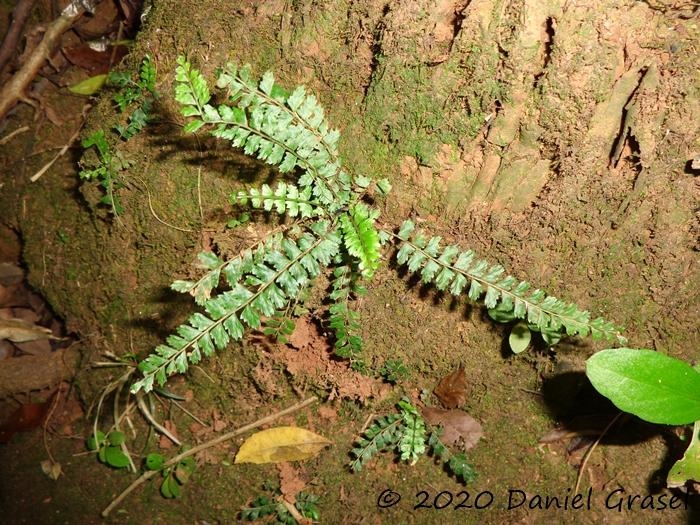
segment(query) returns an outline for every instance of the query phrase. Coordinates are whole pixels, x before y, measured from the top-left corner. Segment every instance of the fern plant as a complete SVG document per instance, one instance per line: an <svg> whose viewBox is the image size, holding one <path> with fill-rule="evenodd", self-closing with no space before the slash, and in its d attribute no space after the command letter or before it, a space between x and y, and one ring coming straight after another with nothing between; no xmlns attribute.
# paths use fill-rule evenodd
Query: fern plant
<svg viewBox="0 0 700 525"><path fill-rule="evenodd" d="M138 366L145 376L132 385L132 392L152 390L154 384L163 385L169 375L184 372L200 359L226 347L230 341L241 339L248 328L275 331L280 326L289 334L290 326L285 314L321 273L332 267L330 325L336 334L336 353L357 361L362 345L356 316L348 305L353 296L363 291L358 281L371 277L379 265L381 236L375 225L379 212L361 200L372 183L368 177L352 177L342 166L337 147L339 132L330 127L316 98L299 86L290 94L277 85L269 71L258 81L252 78L248 67L229 65L219 72L217 86L225 91L225 100L219 105L211 104L210 88L202 75L180 56L176 73L176 100L182 105L181 114L192 119L185 125L185 131L194 132L206 126L214 136L230 141L232 145L278 168L281 173L299 172L296 183L281 181L274 187L268 185L239 191L231 197L234 203L290 217L283 230L271 235L231 259L223 260L210 251L198 255L204 274L198 281L174 281L173 290L193 295L204 311L196 313ZM376 184L380 191L388 191L388 182Z"/></svg>
<svg viewBox="0 0 700 525"><path fill-rule="evenodd" d="M441 246L441 239L416 232L412 220L405 221L396 233L376 228L379 212L363 200L369 189L385 195L391 188L387 180L374 181L363 175L353 175L343 166L338 150L339 131L331 128L317 99L300 86L289 93L277 84L269 71L259 80L252 78L249 66L238 68L230 63L218 73L217 87L224 92L215 105L208 82L183 56L177 60L175 97L188 121L184 127L188 133L207 128L211 134L276 167L282 173L298 174L297 179L235 192L231 197L233 203L288 217L282 229L240 252L237 256L225 260L210 251L197 256L203 275L197 280L177 280L171 285L175 291L191 294L201 308L138 365L144 377L132 384L132 392L149 391L157 384L162 386L171 374L187 372L188 367L243 336L248 329L287 336L294 327L288 313L321 273L330 275L329 326L335 334L335 354L349 359L355 368L362 368L359 316L352 309L352 300L365 292L363 281L371 278L380 264L382 245L392 239L398 242L397 263L420 275L422 281L457 296L465 294L472 300L482 300L487 308L526 322L549 337L564 331L568 334L626 341L617 327L601 318L592 319L589 313L505 274L504 268L477 258L471 250L463 251L455 245Z"/></svg>
<svg viewBox="0 0 700 525"><path fill-rule="evenodd" d="M454 452L440 441L440 428L429 428L421 414L409 400L404 398L397 405L397 412L375 419L372 423L357 440L351 454L354 458L348 465L353 472L359 472L378 453L394 451L401 461L414 465L422 455L430 454L465 484L473 482L476 478L476 472L463 452Z"/></svg>

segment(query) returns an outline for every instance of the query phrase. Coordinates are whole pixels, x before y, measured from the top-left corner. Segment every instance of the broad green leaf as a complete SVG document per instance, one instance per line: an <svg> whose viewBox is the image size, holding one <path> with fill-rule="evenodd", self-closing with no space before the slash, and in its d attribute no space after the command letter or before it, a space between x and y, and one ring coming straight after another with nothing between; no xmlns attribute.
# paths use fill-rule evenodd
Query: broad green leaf
<svg viewBox="0 0 700 525"><path fill-rule="evenodd" d="M181 488L178 482L172 474L168 474L164 479L161 485L161 493L165 498L170 499L178 498L181 494Z"/></svg>
<svg viewBox="0 0 700 525"><path fill-rule="evenodd" d="M282 426L260 431L248 438L241 446L235 458L235 463L275 463L289 461L296 461L308 459L316 455L331 442L325 438L306 429L290 426Z"/></svg>
<svg viewBox="0 0 700 525"><path fill-rule="evenodd" d="M129 459L126 455L120 448L113 446L109 446L104 448L104 462L113 467L118 468L126 468L129 464Z"/></svg>
<svg viewBox="0 0 700 525"><path fill-rule="evenodd" d="M517 354L521 353L527 349L531 340L531 333L526 322L520 321L514 325L509 336L509 345L513 353Z"/></svg>
<svg viewBox="0 0 700 525"><path fill-rule="evenodd" d="M125 436L123 432L117 431L113 431L108 434L107 439L112 446L118 446L125 442Z"/></svg>
<svg viewBox="0 0 700 525"><path fill-rule="evenodd" d="M603 395L607 397L619 408L652 423L675 425L687 424L700 420L700 374L685 362L648 349L637 349L621 348L600 351L587 360L586 373L593 386Z"/></svg>
<svg viewBox="0 0 700 525"><path fill-rule="evenodd" d="M87 439L86 444L87 448L92 451L96 451L105 440L105 436L104 432L98 430L96 433L92 435Z"/></svg>

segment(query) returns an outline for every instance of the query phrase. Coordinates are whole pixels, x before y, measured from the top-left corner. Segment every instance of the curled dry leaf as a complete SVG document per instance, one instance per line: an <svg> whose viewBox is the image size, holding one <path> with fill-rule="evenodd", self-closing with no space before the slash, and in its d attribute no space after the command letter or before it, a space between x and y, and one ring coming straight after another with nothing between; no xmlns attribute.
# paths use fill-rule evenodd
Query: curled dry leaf
<svg viewBox="0 0 700 525"><path fill-rule="evenodd" d="M62 469L61 464L50 460L44 460L40 463L42 471L46 476L55 481L59 478L62 473Z"/></svg>
<svg viewBox="0 0 700 525"><path fill-rule="evenodd" d="M454 409L446 410L430 407L424 407L422 411L423 416L428 423L434 426L440 426L444 429L440 439L446 446L454 446L464 450L468 450L474 447L482 436L483 432L482 428L479 422L462 410Z"/></svg>
<svg viewBox="0 0 700 525"><path fill-rule="evenodd" d="M52 335L51 330L41 326L18 319L0 319L0 339L7 339L13 342L18 343L48 338L55 339Z"/></svg>
<svg viewBox="0 0 700 525"><path fill-rule="evenodd" d="M235 458L235 463L275 463L287 461L295 461L309 459L317 454L332 442L323 437L303 428L288 426L264 430L250 436L241 446Z"/></svg>
<svg viewBox="0 0 700 525"><path fill-rule="evenodd" d="M457 408L461 405L466 402L468 391L464 366L461 362L454 372L442 378L434 390L434 393L445 408L452 409Z"/></svg>

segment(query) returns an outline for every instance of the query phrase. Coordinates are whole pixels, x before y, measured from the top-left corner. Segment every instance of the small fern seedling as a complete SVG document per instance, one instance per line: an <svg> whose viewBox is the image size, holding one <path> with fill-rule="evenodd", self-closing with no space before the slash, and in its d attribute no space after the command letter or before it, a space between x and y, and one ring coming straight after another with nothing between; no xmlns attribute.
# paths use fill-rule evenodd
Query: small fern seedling
<svg viewBox="0 0 700 525"><path fill-rule="evenodd" d="M150 55L146 55L142 61L137 79L133 80L131 72L113 71L109 73L108 82L112 85L120 88L113 98L120 112L125 113L130 110L126 125L120 124L116 125L114 129L118 132L122 139L127 140L142 130L152 118L152 110L158 94L155 88L156 78L156 67L155 63Z"/></svg>
<svg viewBox="0 0 700 525"><path fill-rule="evenodd" d="M259 81L252 78L249 67L238 68L230 64L219 73L217 87L225 91L225 101L217 105L211 104L211 92L206 80L184 57L179 57L176 73L176 99L181 105L182 114L191 120L183 128L190 133L207 127L211 134L276 167L282 173L296 172L299 176L295 183L285 181L239 191L230 196L233 203L289 217L282 231L274 233L230 259L224 260L211 252L201 253L198 258L205 275L195 281L176 280L172 286L174 290L192 295L204 311L194 314L138 365L144 377L132 385L132 392L149 391L156 385L162 385L172 373L185 373L190 365L240 339L248 329L287 334L292 329L285 315L322 273L331 272L330 328L335 331L337 354L356 361L362 346L357 315L349 306L350 301L363 290L358 281L372 277L380 262L380 244L387 236L381 236L375 225L379 212L361 200L373 182L365 176L352 177L343 167L337 147L340 132L330 127L316 98L299 86L290 94L276 84L271 73L265 73ZM380 192L389 190L388 182L382 181L376 185Z"/></svg>
<svg viewBox="0 0 700 525"><path fill-rule="evenodd" d="M350 462L349 467L353 472L358 472L367 465L369 461L379 453L394 451L401 461L414 466L421 456L428 454L444 465L458 479L465 484L473 482L476 478L476 472L463 452L454 452L440 441L440 429L429 427L417 408L404 397L396 406L397 412L375 419L356 441L351 453L354 459Z"/></svg>

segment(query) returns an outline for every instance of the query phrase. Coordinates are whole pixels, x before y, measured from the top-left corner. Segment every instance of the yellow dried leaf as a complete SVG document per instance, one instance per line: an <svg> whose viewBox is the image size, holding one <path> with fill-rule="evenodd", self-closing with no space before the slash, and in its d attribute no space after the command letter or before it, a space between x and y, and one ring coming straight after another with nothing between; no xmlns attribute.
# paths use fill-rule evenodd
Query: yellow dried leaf
<svg viewBox="0 0 700 525"><path fill-rule="evenodd" d="M235 458L235 463L274 463L310 459L332 442L323 437L303 428L288 426L277 427L261 431L249 437L241 446Z"/></svg>

